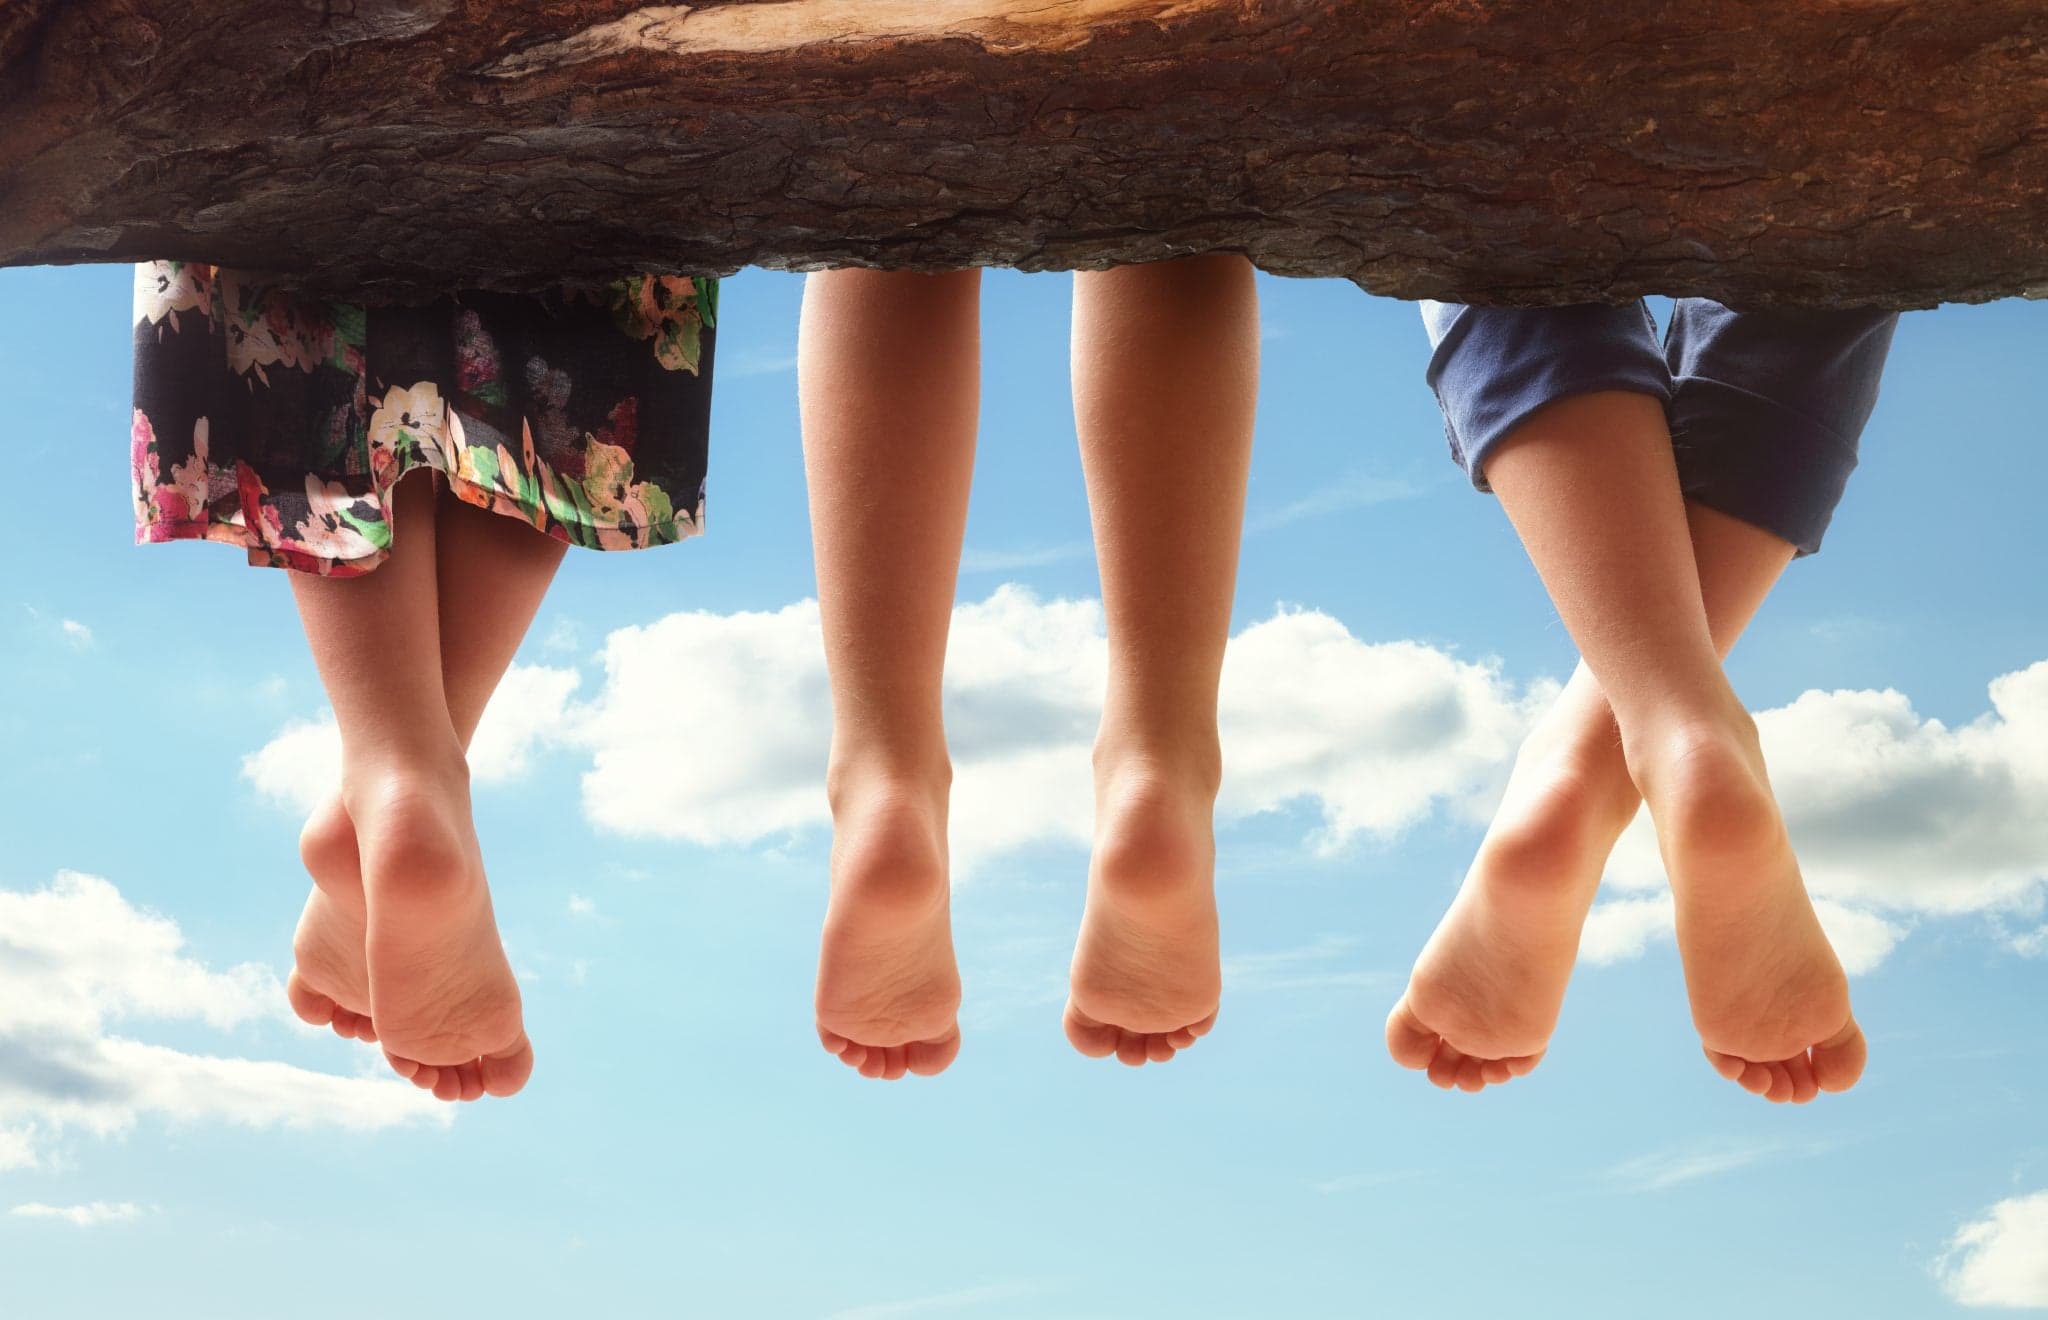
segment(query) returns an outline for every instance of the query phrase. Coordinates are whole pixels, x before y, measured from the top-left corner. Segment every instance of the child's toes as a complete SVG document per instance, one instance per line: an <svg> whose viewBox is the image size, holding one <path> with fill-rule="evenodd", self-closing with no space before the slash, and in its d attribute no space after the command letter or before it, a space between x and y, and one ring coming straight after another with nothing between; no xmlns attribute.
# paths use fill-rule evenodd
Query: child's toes
<svg viewBox="0 0 2048 1320"><path fill-rule="evenodd" d="M1814 1048L1811 1053L1814 1075L1820 1089L1832 1092L1844 1091L1853 1086L1860 1077L1867 1061L1867 1042L1855 1021L1851 1018L1837 1034Z"/></svg>
<svg viewBox="0 0 2048 1320"><path fill-rule="evenodd" d="M327 1026L333 1022L338 1006L333 999L312 989L295 970L289 976L286 987L288 1000L295 1014L304 1021L315 1026Z"/></svg>
<svg viewBox="0 0 2048 1320"><path fill-rule="evenodd" d="M1481 1071L1483 1079L1489 1085L1503 1084L1512 1078L1513 1074L1506 1060L1485 1060L1482 1065Z"/></svg>
<svg viewBox="0 0 2048 1320"><path fill-rule="evenodd" d="M1142 1066L1147 1060L1147 1037L1142 1033L1119 1030L1117 1038L1116 1053L1119 1060L1130 1067Z"/></svg>
<svg viewBox="0 0 2048 1320"><path fill-rule="evenodd" d="M933 1041L916 1042L906 1046L906 1065L909 1072L921 1076L933 1076L945 1070L957 1057L961 1044L961 1035L956 1027L943 1038Z"/></svg>
<svg viewBox="0 0 2048 1320"><path fill-rule="evenodd" d="M482 1098L486 1093L481 1064L473 1062L461 1065L457 1070L459 1086L459 1099L465 1103L473 1102Z"/></svg>
<svg viewBox="0 0 2048 1320"><path fill-rule="evenodd" d="M1466 1059L1465 1055L1440 1037L1438 1046L1427 1065L1427 1075L1432 1084L1446 1090L1455 1089L1460 1070Z"/></svg>
<svg viewBox="0 0 2048 1320"><path fill-rule="evenodd" d="M1413 1070L1425 1070L1430 1068L1441 1044L1440 1036L1421 1022L1404 997L1390 1013L1385 1030L1385 1040L1390 1055L1398 1065Z"/></svg>
<svg viewBox="0 0 2048 1320"><path fill-rule="evenodd" d="M1170 1061L1175 1055L1177 1051L1164 1034L1149 1034L1146 1039L1147 1062L1160 1063Z"/></svg>
<svg viewBox="0 0 2048 1320"><path fill-rule="evenodd" d="M391 1054L387 1052L385 1056L389 1065L401 1078L417 1081L424 1066L415 1061ZM431 1085L430 1078L427 1085Z"/></svg>
<svg viewBox="0 0 2048 1320"><path fill-rule="evenodd" d="M495 1097L509 1097L524 1088L530 1078L534 1067L534 1053L527 1037L522 1031L513 1045L504 1051L483 1056L479 1063L479 1074L485 1093Z"/></svg>
<svg viewBox="0 0 2048 1320"><path fill-rule="evenodd" d="M1786 1067L1793 1089L1791 1102L1795 1104L1807 1104L1817 1096L1819 1089L1808 1055L1802 1054L1786 1061Z"/></svg>
<svg viewBox="0 0 2048 1320"><path fill-rule="evenodd" d="M1071 1045L1082 1055L1092 1058L1105 1058L1117 1052L1118 1029L1114 1026L1097 1021L1073 1007L1070 1002L1063 1019L1064 1031Z"/></svg>

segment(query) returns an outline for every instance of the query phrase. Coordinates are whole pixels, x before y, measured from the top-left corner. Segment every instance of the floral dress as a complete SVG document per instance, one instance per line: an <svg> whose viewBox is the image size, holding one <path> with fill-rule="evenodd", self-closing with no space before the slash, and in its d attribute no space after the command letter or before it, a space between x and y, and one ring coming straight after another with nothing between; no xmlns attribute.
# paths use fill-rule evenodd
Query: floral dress
<svg viewBox="0 0 2048 1320"><path fill-rule="evenodd" d="M365 306L286 292L229 269L160 261L137 267L132 455L138 543L205 539L242 546L253 564L335 576L358 576L381 565L393 546L390 491L408 472L431 469L464 501L520 520L566 543L597 549L632 549L681 541L701 531L718 287L717 281L640 275L588 292L564 289L538 295L464 294L422 307Z"/></svg>

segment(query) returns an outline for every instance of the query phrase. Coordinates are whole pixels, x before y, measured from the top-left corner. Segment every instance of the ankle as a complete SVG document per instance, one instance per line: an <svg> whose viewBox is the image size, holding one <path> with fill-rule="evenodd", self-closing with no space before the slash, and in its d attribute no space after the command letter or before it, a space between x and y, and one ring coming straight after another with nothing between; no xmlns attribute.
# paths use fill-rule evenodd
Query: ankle
<svg viewBox="0 0 2048 1320"><path fill-rule="evenodd" d="M1747 728L1692 728L1672 732L1630 762L1661 836L1692 856L1725 852L1741 855L1783 843L1784 828L1750 724Z"/></svg>
<svg viewBox="0 0 2048 1320"><path fill-rule="evenodd" d="M1114 796L1171 796L1213 803L1220 790L1223 769L1220 741L1213 728L1200 733L1175 736L1143 735L1104 727L1091 751L1091 763L1099 806Z"/></svg>

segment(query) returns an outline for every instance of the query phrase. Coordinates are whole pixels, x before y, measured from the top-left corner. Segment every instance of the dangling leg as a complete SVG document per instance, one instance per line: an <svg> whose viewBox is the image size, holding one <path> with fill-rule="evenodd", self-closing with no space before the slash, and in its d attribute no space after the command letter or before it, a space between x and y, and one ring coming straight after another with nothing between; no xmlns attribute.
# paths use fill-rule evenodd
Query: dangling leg
<svg viewBox="0 0 2048 1320"><path fill-rule="evenodd" d="M507 627L491 624L481 645L446 650L442 644L440 520L433 486L413 477L393 492L394 553L378 571L359 579L294 578L301 616L343 735L343 785L338 814L353 828L344 842L332 807L310 824L305 853L320 888L308 907L315 931L302 931L310 963L333 958L318 915L325 909L338 927L354 919L347 870L360 873L368 1013L342 1006L357 987L333 983L307 964L293 980L294 1006L316 1021L321 999L330 1000L356 1035L379 1040L397 1070L448 1100L517 1092L531 1071L532 1054L523 1031L518 990L498 935L470 813L464 746L483 705L469 679L490 666L489 653L507 650ZM458 560L473 537L456 517L447 521ZM451 705L446 664L452 655L465 698ZM558 557L551 549L544 556L549 576Z"/></svg>
<svg viewBox="0 0 2048 1320"><path fill-rule="evenodd" d="M1136 1064L1169 1060L1212 1026L1221 994L1214 878L1213 808L1222 775L1216 705L1235 584L1258 386L1259 338L1256 288L1251 263L1235 255L1214 255L1076 276L1073 363L1077 420L1101 572L1110 653L1108 693L1094 753L1097 816L1085 914L1073 966L1065 1033L1081 1053Z"/></svg>
<svg viewBox="0 0 2048 1320"><path fill-rule="evenodd" d="M928 275L847 270L811 275L807 284L800 340L800 395L821 611L835 716L828 785L834 824L831 896L823 933L816 998L817 1030L826 1049L869 1078L936 1074L958 1054L960 984L952 947L946 828L951 772L941 717L942 673L965 525L979 405L979 273Z"/></svg>

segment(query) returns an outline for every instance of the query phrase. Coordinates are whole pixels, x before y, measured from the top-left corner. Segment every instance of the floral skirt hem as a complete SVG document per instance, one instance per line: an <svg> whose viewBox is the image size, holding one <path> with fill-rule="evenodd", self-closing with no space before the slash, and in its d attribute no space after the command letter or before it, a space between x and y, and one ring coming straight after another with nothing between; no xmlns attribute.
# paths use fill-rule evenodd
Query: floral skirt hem
<svg viewBox="0 0 2048 1320"><path fill-rule="evenodd" d="M684 514L631 531L612 526L558 520L546 508L479 485L436 465L422 465L401 473L391 486L415 472L431 472L466 504L522 522L539 532L573 547L596 550L640 549L681 543L704 533L704 507L701 499L694 515ZM340 578L364 576L382 566L392 553L392 546L369 547L369 553L347 559L323 556L253 535L244 516L230 519L175 520L159 519L137 523L135 545L203 541L243 548L249 565ZM390 538L395 546L396 522L390 526ZM389 487L382 493L388 509Z"/></svg>
<svg viewBox="0 0 2048 1320"><path fill-rule="evenodd" d="M610 552L678 543L701 533L718 286L716 280L635 275L596 291L567 288L526 296L471 292L420 307L376 307L309 299L229 269L163 261L137 267L132 462L137 544L198 540L240 546L251 564L343 578L371 573L388 559L393 543L389 495L414 472L432 471L466 504L515 519L566 544Z"/></svg>

